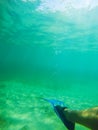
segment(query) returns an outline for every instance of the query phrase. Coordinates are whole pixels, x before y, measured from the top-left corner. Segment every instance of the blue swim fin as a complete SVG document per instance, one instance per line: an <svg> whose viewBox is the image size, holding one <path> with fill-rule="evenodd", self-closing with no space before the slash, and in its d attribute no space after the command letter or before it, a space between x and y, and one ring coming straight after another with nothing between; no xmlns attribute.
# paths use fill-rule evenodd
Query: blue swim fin
<svg viewBox="0 0 98 130"><path fill-rule="evenodd" d="M66 119L66 115L64 115L64 109L66 109L67 108L62 101L56 100L51 100L44 98L42 99L50 103L53 107L53 108L57 115L62 121L68 130L75 130L75 123L72 122Z"/></svg>

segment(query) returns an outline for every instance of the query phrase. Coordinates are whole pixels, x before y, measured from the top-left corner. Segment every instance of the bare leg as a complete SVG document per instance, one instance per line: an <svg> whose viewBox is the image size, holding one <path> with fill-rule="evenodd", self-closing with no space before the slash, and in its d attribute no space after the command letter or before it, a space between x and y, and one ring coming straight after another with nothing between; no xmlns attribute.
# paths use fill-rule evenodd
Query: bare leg
<svg viewBox="0 0 98 130"><path fill-rule="evenodd" d="M68 109L66 109L64 110L64 114L65 114L67 119L73 122L75 122L85 126L93 130L98 130L98 107L96 107L94 108L88 109L79 111L73 110L72 111Z"/></svg>

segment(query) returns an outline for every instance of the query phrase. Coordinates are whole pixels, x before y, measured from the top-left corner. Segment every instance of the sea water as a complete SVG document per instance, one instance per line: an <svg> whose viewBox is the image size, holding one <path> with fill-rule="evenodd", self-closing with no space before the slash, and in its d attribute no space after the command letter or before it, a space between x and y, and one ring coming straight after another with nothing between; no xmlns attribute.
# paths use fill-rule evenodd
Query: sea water
<svg viewBox="0 0 98 130"><path fill-rule="evenodd" d="M67 107L74 110L80 110L98 106L98 89L97 91L98 83L98 20L97 16L98 10L98 2L95 0L87 0L86 2L82 0L78 1L74 0L64 0L66 1L58 0L2 0L0 3L0 130L62 130L66 129L64 125L56 115L53 109L49 103L42 100L42 98L55 99L59 100L64 102ZM86 130L88 129L78 124L76 124L76 130Z"/></svg>

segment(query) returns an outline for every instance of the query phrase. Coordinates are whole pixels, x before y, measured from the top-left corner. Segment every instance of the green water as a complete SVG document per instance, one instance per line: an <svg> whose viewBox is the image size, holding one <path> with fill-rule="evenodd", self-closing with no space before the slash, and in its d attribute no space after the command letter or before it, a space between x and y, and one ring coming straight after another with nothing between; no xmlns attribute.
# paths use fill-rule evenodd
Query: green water
<svg viewBox="0 0 98 130"><path fill-rule="evenodd" d="M69 108L74 109L83 109L96 106L98 105L98 93L97 89L98 85L98 19L97 17L98 11L98 2L95 0L91 1L91 0L85 1L87 2L81 0L77 2L76 0L69 1L55 0L54 1L50 0L1 0L0 3L0 130L62 130L66 129L54 112L51 106L40 98L58 99L64 102ZM88 130L84 127L76 124L76 130Z"/></svg>

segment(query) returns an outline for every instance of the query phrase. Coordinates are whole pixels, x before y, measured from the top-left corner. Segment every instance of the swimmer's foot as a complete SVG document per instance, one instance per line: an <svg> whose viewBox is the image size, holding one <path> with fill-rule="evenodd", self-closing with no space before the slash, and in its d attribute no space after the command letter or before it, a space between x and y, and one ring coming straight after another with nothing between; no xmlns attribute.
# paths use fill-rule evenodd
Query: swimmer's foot
<svg viewBox="0 0 98 130"><path fill-rule="evenodd" d="M64 124L67 128L69 130L75 130L75 123L72 122L67 119L65 114L64 113L64 109L67 109L67 107L62 107L58 105L54 107L54 109L56 113L60 118Z"/></svg>

